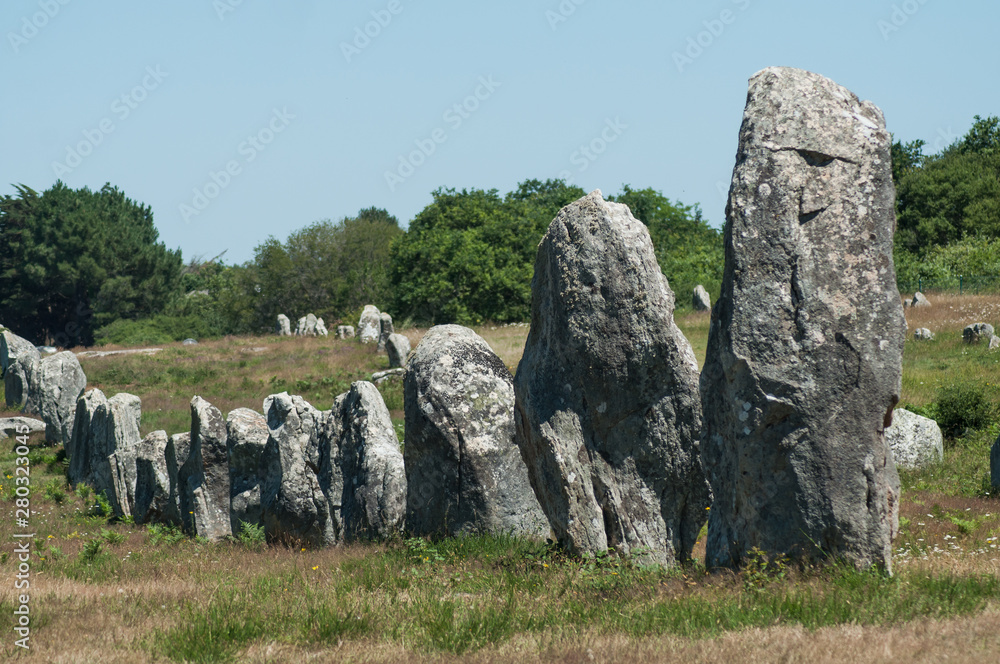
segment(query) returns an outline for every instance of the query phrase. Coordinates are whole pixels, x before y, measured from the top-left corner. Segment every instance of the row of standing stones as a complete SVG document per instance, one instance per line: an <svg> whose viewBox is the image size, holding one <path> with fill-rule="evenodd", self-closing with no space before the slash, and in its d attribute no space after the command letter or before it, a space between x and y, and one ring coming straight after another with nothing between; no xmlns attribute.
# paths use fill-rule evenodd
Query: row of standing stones
<svg viewBox="0 0 1000 664"><path fill-rule="evenodd" d="M392 318L388 313L379 311L374 305L366 305L360 317L358 328L360 341L365 344L375 343L377 351L388 353L390 368L400 368L404 366L405 361L411 350L410 340L404 335L395 333ZM326 337L329 333L322 318L317 318L314 314L310 313L298 320L294 336ZM284 313L277 316L276 333L280 336L292 336L289 318ZM339 325L336 330L336 338L341 339L356 338L355 326Z"/></svg>
<svg viewBox="0 0 1000 664"><path fill-rule="evenodd" d="M192 432L170 437L159 431L139 441L137 397L89 392L78 400L69 431L63 430L72 478L108 493L117 514L175 524L214 540L252 522L263 526L270 540L328 544L407 531L411 534L493 532L555 537L569 551L589 556L612 548L644 562L669 565L689 559L698 533L708 519L707 566L737 567L751 549L808 560L831 557L891 570L891 540L898 528L899 481L895 466L926 460L891 448L893 437L933 439L929 456L940 458L940 432L933 423L898 409L905 323L892 265L893 199L888 135L879 109L819 75L787 68L768 68L751 79L727 209L726 262L721 296L713 308L706 363L700 375L692 349L673 319L674 295L657 264L647 230L623 204L608 203L598 190L559 211L539 246L532 283L531 326L515 376L473 330L451 325L432 327L406 361L404 377L405 445L402 454L382 398L371 383L358 382L325 412L286 392L266 399L263 415L245 408L223 415L198 396L191 401ZM374 306L360 320L359 336L374 342L386 329Z"/></svg>

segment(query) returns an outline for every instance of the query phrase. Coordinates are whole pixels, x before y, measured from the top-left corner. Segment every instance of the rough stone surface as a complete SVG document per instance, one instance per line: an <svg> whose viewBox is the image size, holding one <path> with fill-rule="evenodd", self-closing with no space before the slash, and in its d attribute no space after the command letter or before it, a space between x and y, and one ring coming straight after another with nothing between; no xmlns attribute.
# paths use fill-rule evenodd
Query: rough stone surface
<svg viewBox="0 0 1000 664"><path fill-rule="evenodd" d="M715 305L701 387L706 426L702 452L714 494L707 539L707 567L738 566L751 548L800 559L840 558L862 567L875 565L891 571L891 541L898 529L899 480L884 433L901 390L901 362L906 326L893 268L894 190L891 175L890 140L880 109L824 77L797 69L767 68L751 78L727 208L726 259L721 298Z"/></svg>
<svg viewBox="0 0 1000 664"><path fill-rule="evenodd" d="M0 418L0 440L42 432L44 433L46 426L43 421L26 417L12 417L8 418Z"/></svg>
<svg viewBox="0 0 1000 664"><path fill-rule="evenodd" d="M269 435L266 417L250 409L242 408L231 411L226 421L230 488L230 517L232 533L238 535L243 529L242 522L254 525L263 525L260 488L261 482L260 472L262 455Z"/></svg>
<svg viewBox="0 0 1000 664"><path fill-rule="evenodd" d="M133 518L137 524L158 523L176 526L182 526L178 502L173 487L176 483L176 457L172 439L163 431L155 431L146 436L139 444L136 455L136 473L135 504L133 510Z"/></svg>
<svg viewBox="0 0 1000 664"><path fill-rule="evenodd" d="M983 341L989 341L993 337L995 332L994 327L990 324L980 322L966 326L963 330L963 341L968 344L977 344Z"/></svg>
<svg viewBox="0 0 1000 664"><path fill-rule="evenodd" d="M317 318L316 325L316 336L328 337L329 333L322 318Z"/></svg>
<svg viewBox="0 0 1000 664"><path fill-rule="evenodd" d="M396 333L389 335L386 344L386 351L388 355L389 363L390 368L394 368L405 367L407 358L411 350L411 345L408 337Z"/></svg>
<svg viewBox="0 0 1000 664"><path fill-rule="evenodd" d="M918 291L915 294L910 304L911 307L927 307L932 306L930 302L924 295L924 294Z"/></svg>
<svg viewBox="0 0 1000 664"><path fill-rule="evenodd" d="M10 331L5 329L0 334L0 372L4 379L6 407L14 409L22 408L26 405L33 375L37 371L41 358L40 354L33 344Z"/></svg>
<svg viewBox="0 0 1000 664"><path fill-rule="evenodd" d="M698 452L701 416L697 365L693 350L673 320L674 296L657 263L647 229L624 205L606 202L598 190L560 210L539 245L532 285L531 326L515 380L517 437L534 488L558 539L572 552L598 555L610 546L653 564L668 565L687 560L706 517L710 494Z"/></svg>
<svg viewBox="0 0 1000 664"><path fill-rule="evenodd" d="M264 527L268 540L294 544L300 543L321 546L336 544L340 538L340 524L336 521L327 497L331 485L342 487L342 480L338 482L339 464L331 462L330 451L321 449L327 423L327 414L317 410L300 397L283 393L267 397L263 405L269 434L261 459L261 504Z"/></svg>
<svg viewBox="0 0 1000 664"><path fill-rule="evenodd" d="M377 349L378 352L386 352L386 347L389 336L395 333L392 318L387 312L380 312L380 334Z"/></svg>
<svg viewBox="0 0 1000 664"><path fill-rule="evenodd" d="M479 532L507 532L543 536L550 530L529 482L527 470L514 440L513 389L510 372L483 339L470 329L455 325L431 327L412 355L404 379L405 436L404 457L408 489L406 525L413 534Z"/></svg>
<svg viewBox="0 0 1000 664"><path fill-rule="evenodd" d="M914 340L933 340L936 335L927 328L917 328L914 332Z"/></svg>
<svg viewBox="0 0 1000 664"><path fill-rule="evenodd" d="M892 425L885 429L886 440L891 450L896 467L906 469L915 469L939 461L943 458L943 435L935 420L918 415L904 409L894 409Z"/></svg>
<svg viewBox="0 0 1000 664"><path fill-rule="evenodd" d="M988 349L993 350L1000 348L1000 337L993 335L990 339Z"/></svg>
<svg viewBox="0 0 1000 664"><path fill-rule="evenodd" d="M318 336L317 327L318 329L319 319L314 314L310 313L299 319L297 328L295 332L296 336Z"/></svg>
<svg viewBox="0 0 1000 664"><path fill-rule="evenodd" d="M695 287L692 298L692 306L697 311L711 311L711 300L709 295L705 288L700 284Z"/></svg>
<svg viewBox="0 0 1000 664"><path fill-rule="evenodd" d="M336 339L344 339L355 338L355 328L350 325L338 325L336 333Z"/></svg>
<svg viewBox="0 0 1000 664"><path fill-rule="evenodd" d="M78 360L72 352L64 351L44 358L38 363L37 370L31 376L24 412L31 414L38 414L46 423L46 440L51 443L65 443L70 440L72 432L77 399L83 394L87 381L86 377Z"/></svg>
<svg viewBox="0 0 1000 664"><path fill-rule="evenodd" d="M276 332L278 336L291 336L290 319L284 314L279 314L277 317Z"/></svg>
<svg viewBox="0 0 1000 664"><path fill-rule="evenodd" d="M371 376L371 380L375 385L379 385L391 378L402 378L405 374L405 369L401 367L398 367L373 373Z"/></svg>
<svg viewBox="0 0 1000 664"><path fill-rule="evenodd" d="M381 318L379 310L373 305L366 305L360 317L357 332L361 342L366 344L371 343L377 343L380 337L381 331Z"/></svg>
<svg viewBox="0 0 1000 664"><path fill-rule="evenodd" d="M338 421L336 427L330 429L338 432L336 447L339 451L339 456L343 486L340 503L340 520L343 524L343 538L347 540L389 537L402 531L406 509L406 477L403 457L389 412L378 389L370 382L360 381L352 384L350 392L338 397L333 408L333 415Z"/></svg>
<svg viewBox="0 0 1000 664"><path fill-rule="evenodd" d="M179 504L184 527L190 533L215 542L231 534L230 519L230 489L226 422L219 410L200 397L196 395L191 402L192 422L190 436L190 447L186 460L180 467L178 473Z"/></svg>

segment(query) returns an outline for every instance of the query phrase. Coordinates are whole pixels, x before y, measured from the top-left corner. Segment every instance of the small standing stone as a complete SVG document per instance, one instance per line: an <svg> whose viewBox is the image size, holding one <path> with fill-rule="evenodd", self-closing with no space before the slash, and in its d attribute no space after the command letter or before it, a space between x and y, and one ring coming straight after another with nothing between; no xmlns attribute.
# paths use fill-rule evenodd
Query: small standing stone
<svg viewBox="0 0 1000 664"><path fill-rule="evenodd" d="M914 332L914 340L933 340L935 336L928 328L917 328Z"/></svg>
<svg viewBox="0 0 1000 664"><path fill-rule="evenodd" d="M336 338L341 340L355 338L355 330L354 326L348 325L338 325L336 333Z"/></svg>
<svg viewBox="0 0 1000 664"><path fill-rule="evenodd" d="M979 322L965 327L963 331L963 341L968 344L977 344L984 340L988 341L992 339L995 331L993 325L986 323Z"/></svg>
<svg viewBox="0 0 1000 664"><path fill-rule="evenodd" d="M997 335L992 335L990 339L989 346L989 350L994 350L1000 348L1000 337L996 336Z"/></svg>
<svg viewBox="0 0 1000 664"><path fill-rule="evenodd" d="M389 336L386 346L390 368L405 367L407 358L411 350L411 345L408 337L404 335L394 333Z"/></svg>
<svg viewBox="0 0 1000 664"><path fill-rule="evenodd" d="M931 306L930 301L926 298L924 294L918 291L915 294L911 302L911 307L927 307Z"/></svg>
<svg viewBox="0 0 1000 664"><path fill-rule="evenodd" d="M895 409L893 412L892 425L885 429L886 440L891 450L897 468L914 469L939 461L943 458L943 434L935 420L921 416L904 409Z"/></svg>
<svg viewBox="0 0 1000 664"><path fill-rule="evenodd" d="M380 334L377 349L378 352L385 352L388 339L394 332L393 322L391 316L385 312L380 313Z"/></svg>
<svg viewBox="0 0 1000 664"><path fill-rule="evenodd" d="M711 300L707 290L700 284L695 287L693 294L692 301L693 308L697 311L711 311Z"/></svg>
<svg viewBox="0 0 1000 664"><path fill-rule="evenodd" d="M366 305L359 320L358 329L358 335L361 342L365 344L378 342L381 332L381 316L378 308L373 305Z"/></svg>
<svg viewBox="0 0 1000 664"><path fill-rule="evenodd" d="M278 314L277 319L276 332L278 336L291 336L290 319L284 314Z"/></svg>

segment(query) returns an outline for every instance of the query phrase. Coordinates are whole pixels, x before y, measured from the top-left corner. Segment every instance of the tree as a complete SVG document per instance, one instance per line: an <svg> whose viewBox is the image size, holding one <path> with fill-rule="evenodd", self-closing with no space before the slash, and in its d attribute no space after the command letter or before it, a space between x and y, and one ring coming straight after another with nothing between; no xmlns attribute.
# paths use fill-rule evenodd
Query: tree
<svg viewBox="0 0 1000 664"><path fill-rule="evenodd" d="M92 343L94 328L120 318L136 318L156 312L177 291L182 264L180 252L167 250L159 241L151 209L126 197L124 193L107 183L98 193L85 188L73 191L60 181L41 195L23 185L16 187L17 196L5 195L0 201L0 307L7 325L29 339L65 347Z"/></svg>

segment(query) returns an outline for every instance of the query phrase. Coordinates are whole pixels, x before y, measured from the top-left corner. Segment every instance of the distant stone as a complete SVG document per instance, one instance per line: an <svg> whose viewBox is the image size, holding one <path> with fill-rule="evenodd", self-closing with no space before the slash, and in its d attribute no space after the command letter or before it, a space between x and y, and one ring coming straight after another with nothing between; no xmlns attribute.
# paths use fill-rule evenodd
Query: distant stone
<svg viewBox="0 0 1000 664"><path fill-rule="evenodd" d="M701 383L705 427L701 453L714 491L706 547L706 567L740 567L755 546L767 557L784 556L801 561L840 559L862 568L874 566L891 572L892 540L897 533L900 485L884 431L899 400L906 326L892 261L895 198L891 169L891 138L880 109L826 78L798 69L772 67L755 74L750 81L727 207L725 267L720 298L715 304Z"/></svg>
<svg viewBox="0 0 1000 664"><path fill-rule="evenodd" d="M344 339L355 338L355 328L350 325L338 325L336 333L336 339Z"/></svg>
<svg viewBox="0 0 1000 664"><path fill-rule="evenodd" d="M87 379L77 358L72 352L65 351L41 359L35 372L31 376L31 383L28 390L28 395L24 408L25 413L40 415L46 423L46 440L51 443L65 443L71 439L77 400L83 393L87 383Z"/></svg>
<svg viewBox="0 0 1000 664"><path fill-rule="evenodd" d="M402 378L405 374L405 369L401 367L397 367L382 371L376 372L371 375L371 382L378 386L390 378Z"/></svg>
<svg viewBox="0 0 1000 664"><path fill-rule="evenodd" d="M927 328L917 328L914 332L914 340L933 340L935 337L934 333Z"/></svg>
<svg viewBox="0 0 1000 664"><path fill-rule="evenodd" d="M318 335L317 328L319 320L314 314L311 313L299 319L296 331L296 336L308 336L312 337Z"/></svg>
<svg viewBox="0 0 1000 664"><path fill-rule="evenodd" d="M695 287L693 294L692 301L693 308L697 311L711 311L711 300L709 295L705 288L700 284Z"/></svg>
<svg viewBox="0 0 1000 664"><path fill-rule="evenodd" d="M891 450L897 468L908 469L916 469L940 461L943 457L943 434L935 421L903 409L894 409L891 426L885 429L886 440Z"/></svg>
<svg viewBox="0 0 1000 664"><path fill-rule="evenodd" d="M316 327L316 335L318 336L327 337L329 333L322 318L317 318Z"/></svg>
<svg viewBox="0 0 1000 664"><path fill-rule="evenodd" d="M977 344L985 340L990 341L994 335L995 330L991 324L979 322L965 327L963 331L963 341L968 344Z"/></svg>
<svg viewBox="0 0 1000 664"><path fill-rule="evenodd" d="M291 336L290 319L284 314L278 314L277 319L276 330L277 336Z"/></svg>
<svg viewBox="0 0 1000 664"><path fill-rule="evenodd" d="M54 354L58 352L58 348L51 346L46 346L38 346L36 347L38 351L41 355L49 355Z"/></svg>
<svg viewBox="0 0 1000 664"><path fill-rule="evenodd" d="M239 535L244 528L243 523L259 526L263 524L261 502L261 458L269 436L266 417L250 409L240 408L229 413L226 423L230 488L230 518L232 534Z"/></svg>
<svg viewBox="0 0 1000 664"><path fill-rule="evenodd" d="M3 375L5 391L5 401L8 408L15 409L23 409L27 402L32 378L37 371L41 357L34 344L6 329L0 335L0 371Z"/></svg>
<svg viewBox="0 0 1000 664"><path fill-rule="evenodd" d="M9 418L0 418L0 440L4 440L8 438L14 438L19 436L30 435L41 432L44 433L46 426L43 421L26 417L11 417Z"/></svg>
<svg viewBox="0 0 1000 664"><path fill-rule="evenodd" d="M186 338L181 344L185 346L198 345L199 343L196 339L192 338Z"/></svg>
<svg viewBox="0 0 1000 664"><path fill-rule="evenodd" d="M385 352L389 336L395 333L391 316L387 312L382 312L380 315L380 334L377 349L378 352Z"/></svg>
<svg viewBox="0 0 1000 664"><path fill-rule="evenodd" d="M989 350L994 350L1000 347L1000 337L993 335L990 339L989 346Z"/></svg>
<svg viewBox="0 0 1000 664"><path fill-rule="evenodd" d="M917 291L912 299L911 304L912 307L927 307L931 306L930 301L925 297L923 293Z"/></svg>
<svg viewBox="0 0 1000 664"><path fill-rule="evenodd" d="M549 532L548 523L528 480L528 473L514 439L514 393L510 372L485 341L472 330L456 325L442 325L431 328L411 356L404 379L405 438L404 455L408 490L406 525L409 532L419 535L436 533L451 534L485 532L543 536Z"/></svg>
<svg viewBox="0 0 1000 664"><path fill-rule="evenodd" d="M390 367L405 367L407 358L411 350L411 345L409 339L404 335L394 333L390 335L387 340L386 347Z"/></svg>
<svg viewBox="0 0 1000 664"><path fill-rule="evenodd" d="M379 310L374 305L366 305L360 317L358 327L358 335L361 342L365 344L378 342L381 332L381 316Z"/></svg>
<svg viewBox="0 0 1000 664"><path fill-rule="evenodd" d="M605 201L599 189L560 210L538 246L532 289L531 325L515 380L517 437L534 489L560 542L572 552L587 555L603 554L610 547L650 564L670 565L688 560L699 532L707 518L710 493L698 452L701 418L697 363L692 348L673 320L675 297L657 263L648 230L624 205Z"/></svg>
<svg viewBox="0 0 1000 664"><path fill-rule="evenodd" d="M191 400L192 422L190 436L190 450L186 461L179 469L178 481L181 516L185 529L190 533L216 542L231 534L230 519L230 490L226 423L220 411L198 395Z"/></svg>
<svg viewBox="0 0 1000 664"><path fill-rule="evenodd" d="M149 434L139 443L136 454L136 473L135 504L133 510L133 518L137 524L159 523L178 527L182 525L177 498L172 488L176 481L176 460L174 447L171 438L163 431L156 431Z"/></svg>

